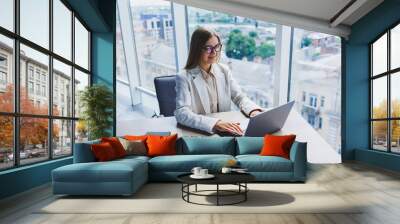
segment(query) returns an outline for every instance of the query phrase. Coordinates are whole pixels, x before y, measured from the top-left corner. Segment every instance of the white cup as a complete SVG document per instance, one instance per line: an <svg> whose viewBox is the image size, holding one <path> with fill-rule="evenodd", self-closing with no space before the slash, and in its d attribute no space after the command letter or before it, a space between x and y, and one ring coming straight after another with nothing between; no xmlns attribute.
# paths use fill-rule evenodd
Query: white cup
<svg viewBox="0 0 400 224"><path fill-rule="evenodd" d="M208 174L208 169L201 169L200 172L200 176L207 176Z"/></svg>
<svg viewBox="0 0 400 224"><path fill-rule="evenodd" d="M221 172L224 173L229 173L233 170L231 168L227 167L222 167L222 168Z"/></svg>
<svg viewBox="0 0 400 224"><path fill-rule="evenodd" d="M195 175L199 176L200 175L201 175L200 171L202 170L202 167L196 167L192 168L191 172Z"/></svg>

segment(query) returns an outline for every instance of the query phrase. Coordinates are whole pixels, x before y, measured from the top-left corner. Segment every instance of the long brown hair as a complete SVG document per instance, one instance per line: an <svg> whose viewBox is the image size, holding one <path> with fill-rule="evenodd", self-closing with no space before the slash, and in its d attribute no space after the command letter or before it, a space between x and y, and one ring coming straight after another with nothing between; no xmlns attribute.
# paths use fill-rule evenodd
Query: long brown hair
<svg viewBox="0 0 400 224"><path fill-rule="evenodd" d="M188 70L191 69L195 68L199 63L203 48L207 41L213 36L217 37L219 43L221 43L220 38L216 32L206 29L202 27L198 27L193 33L191 38L189 52L187 61L184 69Z"/></svg>

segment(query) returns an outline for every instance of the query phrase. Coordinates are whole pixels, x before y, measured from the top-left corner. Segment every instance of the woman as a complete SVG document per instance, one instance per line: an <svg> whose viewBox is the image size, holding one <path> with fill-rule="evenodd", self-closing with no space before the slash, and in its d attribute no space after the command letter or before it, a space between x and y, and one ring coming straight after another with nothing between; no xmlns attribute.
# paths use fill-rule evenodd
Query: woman
<svg viewBox="0 0 400 224"><path fill-rule="evenodd" d="M243 132L238 123L224 121L220 119L207 116L206 114L220 112L231 111L231 100L247 115L251 117L262 111L260 107L250 100L246 96L233 78L231 72L227 66L218 63L220 56L222 45L219 37L216 33L203 28L198 28L193 33L191 39L189 54L185 68L186 72L177 76L176 81L176 90L177 94L175 115L177 122L183 125L211 133L218 132L226 132L235 135L243 135Z"/></svg>

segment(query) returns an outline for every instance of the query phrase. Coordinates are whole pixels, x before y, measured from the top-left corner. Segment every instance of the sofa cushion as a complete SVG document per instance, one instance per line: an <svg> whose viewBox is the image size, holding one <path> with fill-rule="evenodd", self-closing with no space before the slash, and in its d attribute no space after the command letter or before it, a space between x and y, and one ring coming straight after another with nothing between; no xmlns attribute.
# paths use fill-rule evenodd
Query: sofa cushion
<svg viewBox="0 0 400 224"><path fill-rule="evenodd" d="M96 161L100 161L101 162L113 160L118 158L115 151L110 143L107 142L103 142L98 144L93 144L91 145L91 149L96 159Z"/></svg>
<svg viewBox="0 0 400 224"><path fill-rule="evenodd" d="M149 160L149 170L153 172L156 171L171 172L169 171L180 172L191 172L192 167L202 167L208 169L213 172L219 171L227 162L227 161L231 159L236 159L230 155L220 155L210 154L208 155L184 155L164 156L154 157Z"/></svg>
<svg viewBox="0 0 400 224"><path fill-rule="evenodd" d="M127 153L126 152L123 146L117 137L105 137L101 138L102 143L104 142L108 142L112 147L114 151L117 158L121 158L126 156Z"/></svg>
<svg viewBox="0 0 400 224"><path fill-rule="evenodd" d="M237 143L236 148L236 155L253 154L259 154L263 146L264 142L264 138L262 137L237 137L236 139Z"/></svg>
<svg viewBox="0 0 400 224"><path fill-rule="evenodd" d="M154 156L175 155L176 153L176 146L177 134L173 134L175 135L167 136L154 136L152 135L148 136L147 140L146 141L148 149L148 156L154 157Z"/></svg>
<svg viewBox="0 0 400 224"><path fill-rule="evenodd" d="M91 150L91 145L94 144L98 144L102 141L98 140L95 140L91 141L75 143L74 147L73 160L74 163L81 163L90 162L94 162L97 160L96 159L92 151Z"/></svg>
<svg viewBox="0 0 400 224"><path fill-rule="evenodd" d="M294 141L295 141L296 135L290 134L292 135L281 135L283 136L271 135L268 134L264 136L264 144L262 150L261 149L260 155L265 156L278 156L283 157L287 159L290 159L290 155L289 157L291 147Z"/></svg>
<svg viewBox="0 0 400 224"><path fill-rule="evenodd" d="M143 156L147 155L147 150L145 141L139 140L128 140L123 138L119 138L119 140L123 146L125 151L126 151L126 155L139 155Z"/></svg>
<svg viewBox="0 0 400 224"><path fill-rule="evenodd" d="M249 172L292 172L293 170L293 163L289 160L282 157L274 156L270 156L250 155L239 155L235 157L238 161L241 168L247 168Z"/></svg>
<svg viewBox="0 0 400 224"><path fill-rule="evenodd" d="M148 160L151 158L146 156L131 155L130 156L126 156L126 157L115 160L112 162L121 162L132 163L136 163L133 161L137 161L148 162Z"/></svg>
<svg viewBox="0 0 400 224"><path fill-rule="evenodd" d="M132 135L125 135L124 138L128 140L134 141L135 140L139 140L146 141L148 136L149 135L138 135L140 136Z"/></svg>
<svg viewBox="0 0 400 224"><path fill-rule="evenodd" d="M235 155L235 143L233 137L182 137L182 150L181 154L191 155L208 154L218 154Z"/></svg>
<svg viewBox="0 0 400 224"><path fill-rule="evenodd" d="M147 163L143 160L137 159L122 159L113 161L103 162L79 163L67 165L56 169L52 171L53 177L53 181L62 182L128 182L132 181L132 177L135 172L140 172L147 171L146 167ZM142 174L147 176L147 172Z"/></svg>

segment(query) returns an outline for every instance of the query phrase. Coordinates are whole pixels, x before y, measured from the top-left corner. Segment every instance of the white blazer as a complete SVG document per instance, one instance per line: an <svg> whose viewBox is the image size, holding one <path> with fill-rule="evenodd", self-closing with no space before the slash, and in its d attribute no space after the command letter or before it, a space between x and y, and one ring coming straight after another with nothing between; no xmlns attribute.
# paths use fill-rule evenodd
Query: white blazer
<svg viewBox="0 0 400 224"><path fill-rule="evenodd" d="M176 80L176 109L174 112L177 122L185 126L205 131L209 133L213 133L213 128L219 119L210 117L205 115L210 113L210 101L206 86L207 86L206 82L202 77L201 69L197 66L197 67L187 71L182 74L177 75ZM245 95L238 84L233 78L230 69L225 65L215 63L211 67L211 73L215 76L218 95L219 112L231 111L231 101L233 101L247 116L252 110L260 108Z"/></svg>

